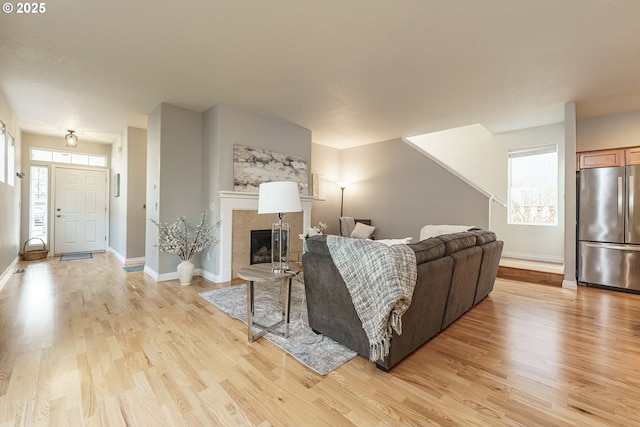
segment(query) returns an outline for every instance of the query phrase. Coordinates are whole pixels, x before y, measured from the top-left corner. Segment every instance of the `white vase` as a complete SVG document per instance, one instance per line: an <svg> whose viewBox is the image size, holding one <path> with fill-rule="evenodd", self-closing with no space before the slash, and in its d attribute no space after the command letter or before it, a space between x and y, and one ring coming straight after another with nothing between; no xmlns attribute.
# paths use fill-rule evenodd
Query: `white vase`
<svg viewBox="0 0 640 427"><path fill-rule="evenodd" d="M178 264L177 269L178 277L181 285L189 285L192 279L194 271L194 264L189 260L183 260Z"/></svg>

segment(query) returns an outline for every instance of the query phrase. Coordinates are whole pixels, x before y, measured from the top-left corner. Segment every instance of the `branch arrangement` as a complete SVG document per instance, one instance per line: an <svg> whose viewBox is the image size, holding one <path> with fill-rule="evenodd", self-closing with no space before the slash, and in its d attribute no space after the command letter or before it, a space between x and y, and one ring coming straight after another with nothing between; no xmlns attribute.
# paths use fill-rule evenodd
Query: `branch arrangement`
<svg viewBox="0 0 640 427"><path fill-rule="evenodd" d="M159 223L151 219L151 222L157 226L159 231L159 243L154 245L161 252L174 254L178 255L181 260L190 260L195 254L216 243L217 241L216 237L212 235L213 230L219 226L219 221L212 225L207 224L207 210L204 211L198 224L191 224L187 222L184 216L179 217L176 222L171 224L164 223Z"/></svg>

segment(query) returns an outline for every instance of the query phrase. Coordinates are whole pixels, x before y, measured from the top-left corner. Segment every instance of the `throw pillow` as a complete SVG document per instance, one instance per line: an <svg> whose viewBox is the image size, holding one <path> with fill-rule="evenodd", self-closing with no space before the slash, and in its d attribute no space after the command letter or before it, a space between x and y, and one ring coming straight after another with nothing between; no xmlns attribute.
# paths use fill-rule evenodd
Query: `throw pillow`
<svg viewBox="0 0 640 427"><path fill-rule="evenodd" d="M367 239L371 237L375 230L374 226L365 225L365 224L358 222L352 232L350 236L351 238Z"/></svg>

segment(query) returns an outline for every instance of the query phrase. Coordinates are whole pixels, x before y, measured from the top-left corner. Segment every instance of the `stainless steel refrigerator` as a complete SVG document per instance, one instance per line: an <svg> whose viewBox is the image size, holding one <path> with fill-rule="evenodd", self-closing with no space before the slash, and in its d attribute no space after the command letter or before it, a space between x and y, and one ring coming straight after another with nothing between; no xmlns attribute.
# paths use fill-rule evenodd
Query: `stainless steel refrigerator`
<svg viewBox="0 0 640 427"><path fill-rule="evenodd" d="M578 265L578 281L582 283L640 291L640 166L598 168L581 170L579 178L580 184L578 226L579 254Z"/></svg>

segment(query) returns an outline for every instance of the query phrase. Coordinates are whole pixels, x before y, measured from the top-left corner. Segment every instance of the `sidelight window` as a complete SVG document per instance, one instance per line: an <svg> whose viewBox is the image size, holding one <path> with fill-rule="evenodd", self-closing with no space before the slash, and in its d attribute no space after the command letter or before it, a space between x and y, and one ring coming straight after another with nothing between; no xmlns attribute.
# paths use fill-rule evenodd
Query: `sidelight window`
<svg viewBox="0 0 640 427"><path fill-rule="evenodd" d="M48 203L49 187L48 172L49 170L47 166L38 166L32 165L30 176L30 195L29 218L29 238L41 238L46 244L48 235Z"/></svg>

